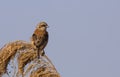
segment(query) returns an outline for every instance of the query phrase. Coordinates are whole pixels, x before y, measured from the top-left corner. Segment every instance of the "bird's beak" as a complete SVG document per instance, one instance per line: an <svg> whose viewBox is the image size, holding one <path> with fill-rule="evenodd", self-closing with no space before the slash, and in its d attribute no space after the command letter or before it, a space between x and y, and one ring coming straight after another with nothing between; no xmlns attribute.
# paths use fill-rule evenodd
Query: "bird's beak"
<svg viewBox="0 0 120 77"><path fill-rule="evenodd" d="M46 27L49 28L49 26Z"/></svg>

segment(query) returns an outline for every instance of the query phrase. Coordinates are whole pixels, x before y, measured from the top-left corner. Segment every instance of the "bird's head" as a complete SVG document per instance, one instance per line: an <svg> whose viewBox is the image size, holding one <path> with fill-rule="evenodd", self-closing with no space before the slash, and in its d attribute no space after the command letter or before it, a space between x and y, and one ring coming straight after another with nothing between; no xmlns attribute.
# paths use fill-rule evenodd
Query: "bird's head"
<svg viewBox="0 0 120 77"><path fill-rule="evenodd" d="M36 28L41 30L45 30L49 27L48 26L46 22L40 22L37 26Z"/></svg>

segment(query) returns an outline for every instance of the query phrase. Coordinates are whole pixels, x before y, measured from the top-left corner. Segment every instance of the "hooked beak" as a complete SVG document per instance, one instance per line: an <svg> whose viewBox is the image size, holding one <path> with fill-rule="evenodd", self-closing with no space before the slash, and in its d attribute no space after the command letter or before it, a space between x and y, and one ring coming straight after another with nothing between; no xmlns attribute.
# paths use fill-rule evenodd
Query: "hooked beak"
<svg viewBox="0 0 120 77"><path fill-rule="evenodd" d="M49 26L46 27L49 28Z"/></svg>

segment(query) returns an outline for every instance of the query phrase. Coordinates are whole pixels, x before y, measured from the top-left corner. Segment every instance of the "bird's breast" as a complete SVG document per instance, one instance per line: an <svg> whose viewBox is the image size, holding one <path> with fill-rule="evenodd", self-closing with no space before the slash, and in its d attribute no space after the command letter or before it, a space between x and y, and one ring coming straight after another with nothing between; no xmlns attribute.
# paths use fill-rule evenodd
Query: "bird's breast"
<svg viewBox="0 0 120 77"><path fill-rule="evenodd" d="M34 33L37 35L44 35L45 33L45 31L40 30L36 29Z"/></svg>

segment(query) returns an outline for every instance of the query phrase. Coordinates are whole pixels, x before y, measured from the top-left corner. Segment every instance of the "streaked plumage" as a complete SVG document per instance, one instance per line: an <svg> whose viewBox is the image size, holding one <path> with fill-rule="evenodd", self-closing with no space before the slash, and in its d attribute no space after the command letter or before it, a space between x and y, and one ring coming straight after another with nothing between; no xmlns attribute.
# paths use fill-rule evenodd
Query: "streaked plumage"
<svg viewBox="0 0 120 77"><path fill-rule="evenodd" d="M43 22L40 22L37 26L32 36L32 41L33 45L37 48L37 54L39 59L41 55L45 53L43 52L44 53L40 53L45 50L44 49L46 46L48 42L48 32L46 30L48 26L47 23Z"/></svg>

